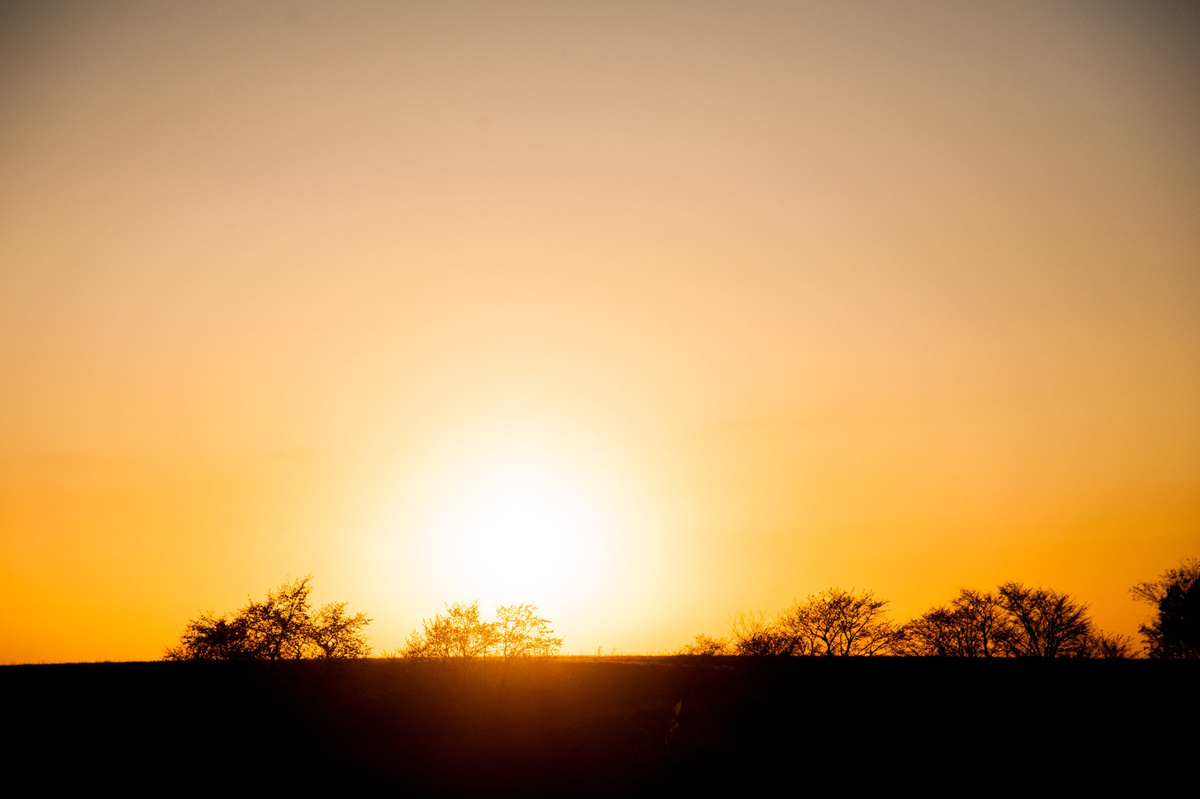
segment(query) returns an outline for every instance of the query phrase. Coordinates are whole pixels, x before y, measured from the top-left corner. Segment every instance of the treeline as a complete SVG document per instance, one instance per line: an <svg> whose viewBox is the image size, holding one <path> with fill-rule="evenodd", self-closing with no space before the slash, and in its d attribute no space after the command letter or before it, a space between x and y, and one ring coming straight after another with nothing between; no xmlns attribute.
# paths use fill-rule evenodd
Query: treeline
<svg viewBox="0 0 1200 799"><path fill-rule="evenodd" d="M1128 657L1133 655L1133 641L1127 636L1106 634L1095 626L1082 603L1067 594L1008 582L990 593L964 589L946 606L938 606L906 624L896 624L885 615L888 602L868 591L858 592L832 588L809 597L770 619L763 613L737 614L730 618L731 636L720 640L698 635L695 641L681 650L681 654L788 655L827 656L901 655L956 657Z"/></svg>
<svg viewBox="0 0 1200 799"><path fill-rule="evenodd" d="M1129 636L1104 632L1093 622L1084 603L1067 593L1008 581L993 591L963 589L947 604L934 607L907 623L897 624L886 616L887 601L868 591L860 592L831 588L795 604L772 618L763 612L737 613L729 618L731 634L721 639L700 634L676 652L683 655L838 656L888 655L903 656L1056 658L1061 657L1120 658L1136 656L1135 643ZM1190 559L1164 573L1158 580L1139 584L1130 589L1134 597L1155 607L1151 621L1140 627L1145 653L1153 658L1200 658L1200 560Z"/></svg>
<svg viewBox="0 0 1200 799"><path fill-rule="evenodd" d="M730 635L719 639L701 634L673 654L767 656L909 656L1055 658L1061 657L1122 658L1138 654L1130 636L1104 632L1092 621L1085 603L1066 593L1009 581L988 592L964 588L947 604L933 607L917 618L899 625L886 616L887 601L869 592L829 588L771 617L764 612L738 613L729 617ZM311 574L268 592L264 601L252 601L233 614L206 613L188 622L177 644L166 649L166 660L270 660L311 658L359 658L371 655L364 628L372 621L364 613L348 614L345 602L312 606ZM453 604L412 632L402 649L383 655L421 660L461 660L464 664L477 657L499 657L507 663L516 658L559 654L563 641L532 604L499 605L494 621L482 618L478 602ZM1152 618L1140 627L1145 653L1152 658L1200 658L1200 559L1184 559L1179 566L1130 589L1135 598L1154 607Z"/></svg>
<svg viewBox="0 0 1200 799"><path fill-rule="evenodd" d="M251 600L234 614L204 613L187 623L177 644L166 649L163 659L173 661L219 660L224 661L305 659L310 658L362 658L371 655L364 629L372 620L363 613L348 615L345 602L333 603L315 609L310 599L312 575L286 581L277 589L271 590L264 601ZM422 660L462 659L464 663L476 657L497 657L507 663L516 658L558 654L564 638L555 635L549 620L539 616L533 604L500 605L493 621L483 619L477 602L448 605L446 612L422 621L422 628L413 631L402 650L383 653L385 657L403 657Z"/></svg>

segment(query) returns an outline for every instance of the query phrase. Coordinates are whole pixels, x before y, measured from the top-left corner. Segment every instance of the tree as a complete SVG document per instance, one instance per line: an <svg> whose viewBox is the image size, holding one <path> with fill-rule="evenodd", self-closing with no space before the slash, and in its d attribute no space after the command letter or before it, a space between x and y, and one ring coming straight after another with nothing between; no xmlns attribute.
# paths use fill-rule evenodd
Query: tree
<svg viewBox="0 0 1200 799"><path fill-rule="evenodd" d="M507 662L519 657L554 655L562 646L563 638L554 636L549 620L536 616L537 608L531 604L516 604L507 606L501 605L496 610L497 620L494 624L494 645L496 653Z"/></svg>
<svg viewBox="0 0 1200 799"><path fill-rule="evenodd" d="M1000 653L1001 644L1008 636L1011 623L997 595L968 589L960 589L960 593L948 606L935 607L908 625L909 648L914 654L956 657L991 657Z"/></svg>
<svg viewBox="0 0 1200 799"><path fill-rule="evenodd" d="M1111 659L1116 658L1129 658L1134 657L1133 640L1129 635L1109 633L1096 629L1089 637L1084 646L1082 654L1087 657Z"/></svg>
<svg viewBox="0 0 1200 799"><path fill-rule="evenodd" d="M347 602L328 604L322 607L312 620L310 640L323 658L359 658L368 656L372 649L367 643L363 628L372 621L362 611L350 617L345 610Z"/></svg>
<svg viewBox="0 0 1200 799"><path fill-rule="evenodd" d="M803 604L796 602L793 607L782 615L778 626L791 641L792 653L831 656L877 655L899 651L905 638L905 629L894 624L884 616L887 601L876 598L870 591L860 593L831 588L816 595L810 595Z"/></svg>
<svg viewBox="0 0 1200 799"><path fill-rule="evenodd" d="M179 644L166 650L164 657L168 660L271 660L304 658L317 656L343 658L363 657L371 652L362 629L372 621L360 612L352 617L345 613L345 602L323 606L314 616L310 599L312 574L286 581L277 589L269 591L264 601L249 600L247 605L231 616L205 613L195 620L190 620L181 634Z"/></svg>
<svg viewBox="0 0 1200 799"><path fill-rule="evenodd" d="M484 622L480 617L478 600L469 604L459 603L448 605L446 615L437 614L432 620L422 620L423 630L412 632L406 645L407 655L414 658L441 659L462 658L466 662L473 658L486 655L496 641L496 628L494 623Z"/></svg>
<svg viewBox="0 0 1200 799"><path fill-rule="evenodd" d="M950 605L933 608L907 625L909 652L915 655L953 657L1076 657L1119 658L1132 656L1131 639L1125 635L1107 633L1096 627L1088 616L1087 606L1068 594L1040 588L1027 588L1019 583L1012 582L1001 585L996 593L962 589Z"/></svg>
<svg viewBox="0 0 1200 799"><path fill-rule="evenodd" d="M1153 606L1156 611L1150 622L1139 627L1147 653L1152 658L1200 658L1200 559L1184 558L1179 567L1167 570L1155 581L1139 583L1130 590L1136 598Z"/></svg>
<svg viewBox="0 0 1200 799"><path fill-rule="evenodd" d="M732 614L728 619L732 640L730 647L734 654L748 656L789 656L797 653L795 639L777 622L767 621L766 611L758 611Z"/></svg>
<svg viewBox="0 0 1200 799"><path fill-rule="evenodd" d="M301 579L285 581L278 589L269 591L264 602L251 601L240 613L248 622L253 646L261 659L273 660L302 658L311 639L311 605L310 598L312 573Z"/></svg>
<svg viewBox="0 0 1200 799"><path fill-rule="evenodd" d="M1008 582L998 588L1000 602L1011 622L1001 642L1002 647L1010 656L1048 658L1068 656L1086 656L1093 632L1093 625L1087 614L1087 606L1068 594L1041 588L1027 588L1020 583Z"/></svg>
<svg viewBox="0 0 1200 799"><path fill-rule="evenodd" d="M557 654L563 642L562 636L555 636L550 621L537 615L537 607L531 604L500 605L497 609L497 621L484 621L481 616L478 601L446 605L446 615L438 614L431 620L422 619L422 628L411 633L405 644L405 657L438 660L461 659L465 670L467 663L476 657L499 656L508 666L515 658Z"/></svg>
<svg viewBox="0 0 1200 799"><path fill-rule="evenodd" d="M728 638L713 638L704 634L697 634L692 643L685 645L674 653L678 655L689 655L712 656L730 654L732 648Z"/></svg>
<svg viewBox="0 0 1200 799"><path fill-rule="evenodd" d="M163 659L172 661L195 660L255 660L256 654L250 640L247 620L239 615L233 617L217 616L209 612L201 614L198 619L190 620L181 634L179 644L166 650Z"/></svg>

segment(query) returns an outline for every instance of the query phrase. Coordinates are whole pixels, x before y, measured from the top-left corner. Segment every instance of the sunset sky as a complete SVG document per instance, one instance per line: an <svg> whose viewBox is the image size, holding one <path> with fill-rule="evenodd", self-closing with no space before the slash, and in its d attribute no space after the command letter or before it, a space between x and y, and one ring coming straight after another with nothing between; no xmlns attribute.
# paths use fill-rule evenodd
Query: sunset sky
<svg viewBox="0 0 1200 799"><path fill-rule="evenodd" d="M830 586L875 590L900 622L971 588L1012 580L1069 591L1089 603L1100 627L1133 636L1146 611L1127 590L1200 551L1200 12L1167 2L547 2L15 2L0 6L0 663L156 659L200 611L231 611L291 577L314 573L314 599L369 613L372 645L386 651L451 601L534 601L566 639L564 653L666 652L701 632L722 636L731 611L776 610Z"/></svg>

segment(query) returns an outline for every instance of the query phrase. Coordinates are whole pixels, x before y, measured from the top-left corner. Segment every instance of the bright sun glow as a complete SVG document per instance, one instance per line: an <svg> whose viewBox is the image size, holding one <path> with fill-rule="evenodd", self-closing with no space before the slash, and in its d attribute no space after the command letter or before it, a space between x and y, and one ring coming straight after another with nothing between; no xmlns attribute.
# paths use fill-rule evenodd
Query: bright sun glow
<svg viewBox="0 0 1200 799"><path fill-rule="evenodd" d="M489 467L454 491L441 515L434 554L437 570L447 584L448 598L479 598L486 602L536 601L544 604L572 601L594 584L601 558L600 545L604 538L599 504L586 496L578 484L551 468L537 463L511 460Z"/></svg>

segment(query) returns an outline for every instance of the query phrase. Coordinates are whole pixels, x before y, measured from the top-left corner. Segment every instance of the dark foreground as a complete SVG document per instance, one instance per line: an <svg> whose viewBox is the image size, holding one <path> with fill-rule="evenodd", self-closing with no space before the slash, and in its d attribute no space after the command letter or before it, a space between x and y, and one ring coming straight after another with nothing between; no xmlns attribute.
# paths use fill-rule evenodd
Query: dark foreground
<svg viewBox="0 0 1200 799"><path fill-rule="evenodd" d="M427 664L385 660L243 664L159 663L12 666L0 668L6 726L19 740L6 748L7 776L30 775L35 793L110 787L127 794L191 792L349 792L367 789L387 795L659 795L726 790L738 795L920 790L964 794L1166 786L1196 770L1199 663L1132 661L943 661L927 659L769 660L699 658L559 659L519 663L506 673L499 663ZM677 746L664 745L674 705L682 700Z"/></svg>

